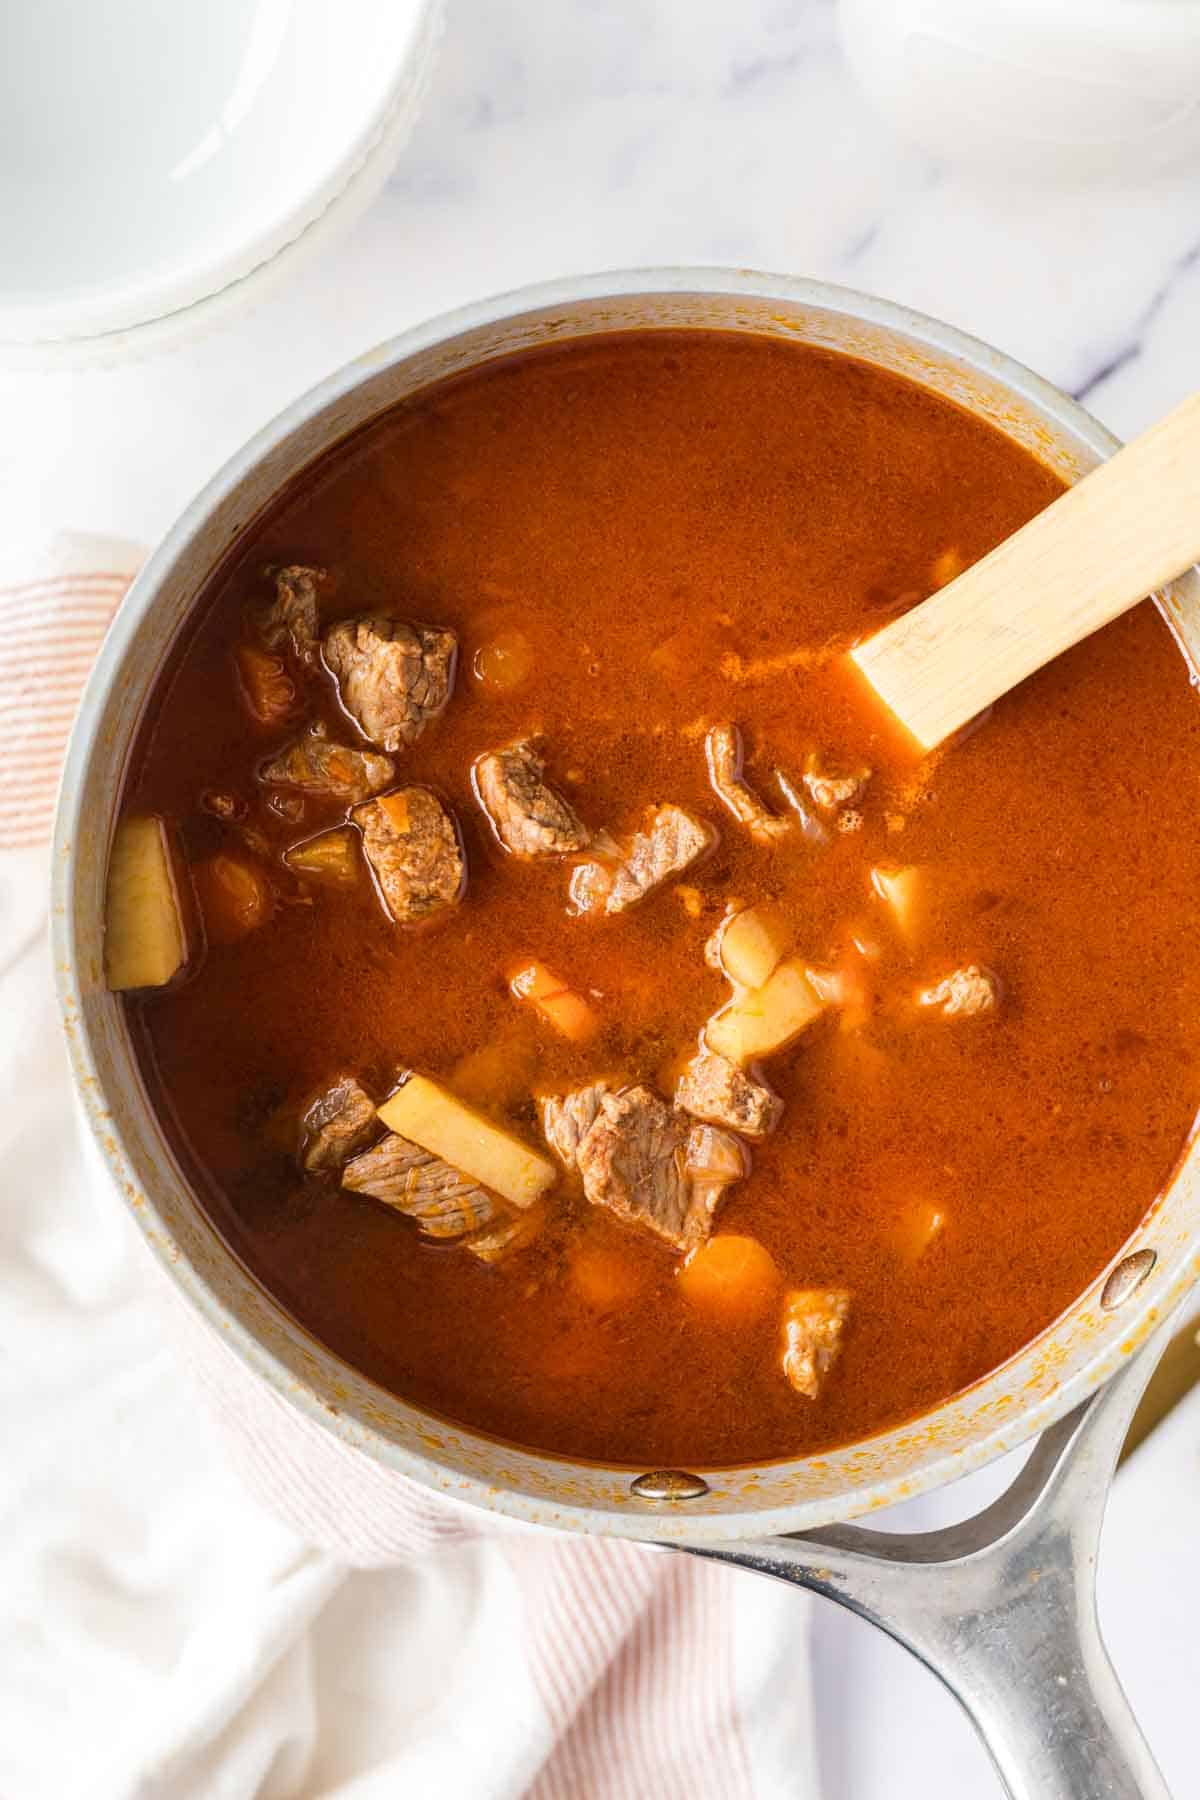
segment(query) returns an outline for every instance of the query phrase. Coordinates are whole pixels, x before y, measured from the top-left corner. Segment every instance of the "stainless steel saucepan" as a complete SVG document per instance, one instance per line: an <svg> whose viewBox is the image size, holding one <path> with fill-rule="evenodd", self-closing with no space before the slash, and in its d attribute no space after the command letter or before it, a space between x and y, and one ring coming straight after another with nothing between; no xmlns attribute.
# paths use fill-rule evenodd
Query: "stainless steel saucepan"
<svg viewBox="0 0 1200 1800"><path fill-rule="evenodd" d="M400 335L331 377L272 422L209 483L151 558L119 612L86 690L66 763L54 844L53 925L61 1009L80 1098L116 1186L170 1277L264 1383L338 1438L427 1487L527 1521L672 1545L810 1587L871 1618L921 1657L958 1696L984 1735L1008 1791L1022 1800L1124 1800L1166 1793L1107 1659L1096 1624L1093 1578L1100 1519L1120 1440L1151 1366L1152 1350L1135 1356L1200 1273L1200 1161L1193 1141L1152 1214L1058 1323L1001 1370L923 1418L833 1453L755 1468L636 1472L577 1464L502 1445L433 1419L359 1376L309 1338L251 1280L197 1207L140 1080L121 1008L102 983L102 919L107 856L124 770L151 685L214 564L293 475L341 438L431 382L526 347L639 327L722 328L837 349L907 377L971 410L1072 481L1111 453L1117 442L1079 406L1017 364L949 327L875 299L815 283L739 272L682 269L568 279L470 307ZM848 1526L846 1522L952 1480L1041 1432L1045 1434L1012 1490L977 1519L935 1535L898 1537ZM1161 599L1183 656L1200 661L1200 580L1194 571Z"/></svg>

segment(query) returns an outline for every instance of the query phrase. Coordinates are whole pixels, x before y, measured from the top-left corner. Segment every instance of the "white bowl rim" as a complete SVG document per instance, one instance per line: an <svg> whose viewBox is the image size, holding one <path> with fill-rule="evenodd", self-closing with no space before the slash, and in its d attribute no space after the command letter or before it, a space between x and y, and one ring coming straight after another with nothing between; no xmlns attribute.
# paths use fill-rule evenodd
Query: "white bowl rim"
<svg viewBox="0 0 1200 1800"><path fill-rule="evenodd" d="M384 187L412 132L429 87L445 23L445 0L417 0L404 46L397 53L397 72L378 106L324 180L281 215L271 230L218 263L176 280L162 279L137 299L129 286L107 304L88 302L50 312L33 308L0 306L0 366L18 370L104 367L116 362L153 355L216 328L229 317L264 298L354 224Z"/></svg>

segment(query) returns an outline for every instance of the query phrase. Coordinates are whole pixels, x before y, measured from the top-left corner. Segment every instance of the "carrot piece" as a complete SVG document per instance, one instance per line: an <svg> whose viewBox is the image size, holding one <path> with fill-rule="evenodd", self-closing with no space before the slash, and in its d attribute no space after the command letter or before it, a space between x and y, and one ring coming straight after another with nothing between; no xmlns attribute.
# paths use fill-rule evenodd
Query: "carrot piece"
<svg viewBox="0 0 1200 1800"><path fill-rule="evenodd" d="M680 1290L692 1304L733 1317L738 1314L743 1318L760 1314L774 1299L781 1282L779 1270L769 1251L756 1238L733 1234L718 1234L692 1252L678 1271L677 1278Z"/></svg>
<svg viewBox="0 0 1200 1800"><path fill-rule="evenodd" d="M235 655L236 667L243 696L253 716L261 723L271 725L279 724L293 715L297 704L297 690L280 657L252 646L238 645Z"/></svg>
<svg viewBox="0 0 1200 1800"><path fill-rule="evenodd" d="M193 870L194 883L209 942L217 944L233 944L266 921L274 909L273 895L265 877L253 864L242 858L221 851Z"/></svg>
<svg viewBox="0 0 1200 1800"><path fill-rule="evenodd" d="M571 1283L585 1303L597 1311L611 1311L633 1300L644 1285L641 1271L632 1257L608 1246L585 1240L575 1244L567 1260Z"/></svg>
<svg viewBox="0 0 1200 1800"><path fill-rule="evenodd" d="M534 961L515 970L509 977L510 990L517 999L530 1002L547 1022L571 1042L582 1042L594 1035L599 1023L595 1012L585 999L569 987L543 964Z"/></svg>
<svg viewBox="0 0 1200 1800"><path fill-rule="evenodd" d="M383 811L396 832L401 835L408 834L411 825L410 806L407 794L403 791L376 795L375 804Z"/></svg>

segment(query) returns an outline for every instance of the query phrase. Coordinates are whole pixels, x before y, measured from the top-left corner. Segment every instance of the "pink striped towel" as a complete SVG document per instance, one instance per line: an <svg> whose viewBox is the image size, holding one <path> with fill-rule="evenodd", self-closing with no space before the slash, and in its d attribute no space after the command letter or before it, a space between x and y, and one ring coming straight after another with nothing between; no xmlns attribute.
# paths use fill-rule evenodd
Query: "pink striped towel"
<svg viewBox="0 0 1200 1800"><path fill-rule="evenodd" d="M142 559L138 547L121 541L61 533L32 553L34 558L23 576L9 554L0 570L0 641L4 645L0 679L0 850L44 843L48 834L60 767L80 690L117 605Z"/></svg>
<svg viewBox="0 0 1200 1800"><path fill-rule="evenodd" d="M301 1538L353 1567L407 1567L433 1582L467 1546L499 1560L519 1591L520 1642L495 1643L494 1682L523 1683L530 1697L520 1754L497 1755L491 1785L472 1778L469 1798L529 1794L537 1800L663 1800L735 1800L752 1795L810 1800L816 1794L807 1685L807 1607L802 1598L768 1583L683 1556L612 1540L581 1538L503 1522L492 1515L436 1498L330 1438L253 1379L238 1358L162 1286L171 1335L220 1424L235 1463L254 1494ZM0 571L0 866L21 882L31 878L31 852L48 838L57 775L81 684L139 557L135 546L63 534L16 574Z"/></svg>

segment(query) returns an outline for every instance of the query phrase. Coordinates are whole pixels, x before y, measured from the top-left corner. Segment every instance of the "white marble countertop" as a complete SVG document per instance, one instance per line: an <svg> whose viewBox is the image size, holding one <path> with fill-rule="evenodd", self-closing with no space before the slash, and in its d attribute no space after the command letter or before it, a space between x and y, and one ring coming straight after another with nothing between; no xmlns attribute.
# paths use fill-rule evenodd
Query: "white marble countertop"
<svg viewBox="0 0 1200 1800"><path fill-rule="evenodd" d="M1131 434L1200 383L1200 167L1140 186L984 185L899 144L856 94L840 58L830 0L561 0L452 0L446 42L422 120L386 191L347 238L254 310L206 337L153 359L94 373L0 373L0 510L8 532L65 525L152 541L231 452L297 393L362 350L423 317L496 290L567 272L654 263L722 263L801 273L876 292L941 316L1009 351L1081 398L1120 434ZM818 1700L829 1800L988 1800L997 1783L952 1702L895 1649L825 1608L817 1621ZM1156 1713L1151 1733L1166 1731L1167 1705L1186 1690L1144 1673L1163 1625L1150 1602L1126 1608L1123 1664L1143 1668L1135 1687ZM1152 1588L1174 1578L1147 1545L1145 1577Z"/></svg>
<svg viewBox="0 0 1200 1800"><path fill-rule="evenodd" d="M205 338L156 359L104 372L0 375L0 491L17 516L154 539L222 460L299 391L361 350L424 316L493 291L568 272L654 263L726 263L808 274L879 293L941 316L993 342L1079 396L1120 433L1129 434L1200 382L1200 169L1134 187L984 186L901 146L858 96L839 57L830 0L627 0L602 6L593 0L452 0L445 44L422 120L387 190L349 237L253 311Z"/></svg>

